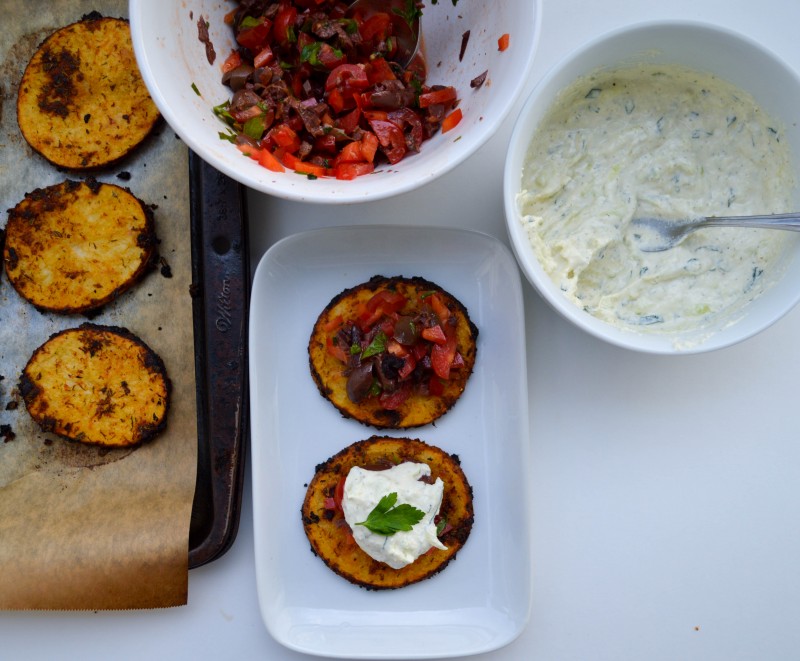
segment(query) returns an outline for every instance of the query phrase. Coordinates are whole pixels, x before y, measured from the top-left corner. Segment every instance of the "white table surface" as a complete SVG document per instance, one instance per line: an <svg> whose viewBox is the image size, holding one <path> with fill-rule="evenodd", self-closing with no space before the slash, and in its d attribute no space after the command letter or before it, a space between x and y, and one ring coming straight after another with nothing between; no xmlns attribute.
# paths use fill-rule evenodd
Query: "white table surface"
<svg viewBox="0 0 800 661"><path fill-rule="evenodd" d="M533 487L533 606L529 625L514 643L484 658L503 660L671 660L797 659L800 653L800 425L794 401L800 364L800 309L754 339L710 355L669 358L630 354L580 333L554 314L525 282ZM262 623L256 596L250 490L247 483L237 542L223 558L190 572L189 605L171 610L111 613L0 613L0 659L301 659L272 640ZM252 265L274 241L293 232L334 224L403 222L410 214L419 222L431 208L430 223L476 228L506 239L501 194L502 168L511 122L488 144L455 171L414 194L370 205L324 209L250 194ZM760 40L800 71L800 4L793 0L672 0L658 3L639 0L544 0L543 32L529 89L558 58L605 30L652 18L684 18L718 23Z"/></svg>

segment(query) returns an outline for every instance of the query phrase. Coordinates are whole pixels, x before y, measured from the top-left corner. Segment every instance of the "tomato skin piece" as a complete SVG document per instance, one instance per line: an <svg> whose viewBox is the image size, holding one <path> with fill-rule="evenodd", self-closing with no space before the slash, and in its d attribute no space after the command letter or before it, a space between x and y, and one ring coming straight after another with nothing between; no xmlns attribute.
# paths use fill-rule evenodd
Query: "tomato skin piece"
<svg viewBox="0 0 800 661"><path fill-rule="evenodd" d="M456 108L455 110L445 117L446 118L442 121L441 128L442 132L445 133L454 128L461 121L462 117L462 112L460 108Z"/></svg>
<svg viewBox="0 0 800 661"><path fill-rule="evenodd" d="M382 393L379 397L379 401L382 407L387 410L397 410L406 401L411 391L409 385L404 383L403 386L391 393Z"/></svg>
<svg viewBox="0 0 800 661"><path fill-rule="evenodd" d="M442 89L431 91L419 95L419 104L422 109L432 105L447 104L456 101L457 97L457 93L454 87L450 86Z"/></svg>
<svg viewBox="0 0 800 661"><path fill-rule="evenodd" d="M402 131L397 125L390 121L379 119L368 119L370 126L378 139L384 153L391 164L397 164L406 154L407 150L404 136Z"/></svg>
<svg viewBox="0 0 800 661"><path fill-rule="evenodd" d="M443 345L448 341L444 331L440 325L436 325L434 326L424 328L421 332L421 337L424 339L437 345Z"/></svg>
<svg viewBox="0 0 800 661"><path fill-rule="evenodd" d="M407 302L407 298L398 292L385 289L383 289L372 296L366 303L366 309L371 312L381 308L384 314L388 314L401 311Z"/></svg>
<svg viewBox="0 0 800 661"><path fill-rule="evenodd" d="M451 311L442 301L438 294L435 293L426 298L432 310L436 315L441 323L447 322L451 315Z"/></svg>
<svg viewBox="0 0 800 661"><path fill-rule="evenodd" d="M334 491L333 499L335 507L339 512L343 510L342 506L344 494L344 490L346 479L346 475L343 475L338 481Z"/></svg>
<svg viewBox="0 0 800 661"><path fill-rule="evenodd" d="M327 353L341 362L346 365L348 364L349 360L348 356L342 348L333 342L333 338L329 336L326 341L326 349Z"/></svg>
<svg viewBox="0 0 800 661"><path fill-rule="evenodd" d="M274 59L274 55L271 46L267 45L255 56L253 66L259 68L263 67L271 63Z"/></svg>
<svg viewBox="0 0 800 661"><path fill-rule="evenodd" d="M357 163L343 163L334 167L335 178L342 180L351 180L364 175L374 172L375 167L373 163L363 162Z"/></svg>
<svg viewBox="0 0 800 661"><path fill-rule="evenodd" d="M293 153L299 150L301 143L300 139L295 130L291 128L288 124L284 123L275 126L268 132L266 140L268 144L272 144L283 149L287 153Z"/></svg>
<svg viewBox="0 0 800 661"><path fill-rule="evenodd" d="M359 33L363 41L368 42L378 42L383 41L390 35L391 29L391 17L386 12L378 12L373 14L362 22L359 27Z"/></svg>
<svg viewBox="0 0 800 661"><path fill-rule="evenodd" d="M223 63L221 69L224 74L236 68L242 64L242 60L241 56L238 51L233 50L231 52Z"/></svg>
<svg viewBox="0 0 800 661"><path fill-rule="evenodd" d="M266 149L262 149L259 154L258 160L260 165L274 172L285 172L285 168L275 156Z"/></svg>
<svg viewBox="0 0 800 661"><path fill-rule="evenodd" d="M377 138L373 133L364 131L360 142L360 146L363 158L367 162L372 163L378 148L379 142Z"/></svg>
<svg viewBox="0 0 800 661"><path fill-rule="evenodd" d="M509 46L510 42L510 37L509 33L504 33L498 40L498 50L502 52L506 50Z"/></svg>
<svg viewBox="0 0 800 661"><path fill-rule="evenodd" d="M353 90L358 89L366 89L369 85L369 80L365 68L359 65L343 63L332 69L326 80L325 87L326 91L338 88L348 87Z"/></svg>
<svg viewBox="0 0 800 661"><path fill-rule="evenodd" d="M297 40L294 34L294 25L297 18L297 8L287 4L282 6L275 16L273 30L273 39L280 45L285 47Z"/></svg>
<svg viewBox="0 0 800 661"><path fill-rule="evenodd" d="M370 63L368 69L368 77L370 85L374 85L380 82L384 82L388 80L395 80L396 76L387 61L382 57L375 57Z"/></svg>
<svg viewBox="0 0 800 661"><path fill-rule="evenodd" d="M431 350L431 363L434 373L442 379L449 380L451 368L456 354L457 346L457 339L455 335L455 331L447 324L445 328L446 340L445 344L434 344Z"/></svg>
<svg viewBox="0 0 800 661"><path fill-rule="evenodd" d="M240 31L236 36L236 42L255 53L260 51L266 43L272 27L272 23L267 18L262 18L259 24L249 28Z"/></svg>

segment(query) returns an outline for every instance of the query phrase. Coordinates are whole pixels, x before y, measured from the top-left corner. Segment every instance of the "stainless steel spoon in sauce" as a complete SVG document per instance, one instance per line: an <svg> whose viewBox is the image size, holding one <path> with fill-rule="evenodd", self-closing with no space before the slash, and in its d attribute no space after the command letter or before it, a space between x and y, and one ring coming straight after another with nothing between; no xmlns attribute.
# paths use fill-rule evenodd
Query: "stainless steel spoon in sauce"
<svg viewBox="0 0 800 661"><path fill-rule="evenodd" d="M782 214L720 217L703 217L687 220L667 220L648 217L636 218L631 221L628 230L635 244L642 252L660 252L674 247L695 230L707 227L744 227L800 231L800 212Z"/></svg>
<svg viewBox="0 0 800 661"><path fill-rule="evenodd" d="M420 44L420 11L416 9L416 4L407 0L356 0L348 6L345 14L348 18L358 14L366 18L377 13L385 13L390 16L393 27L393 35L396 41L396 53L391 59L399 64L402 68L406 68L412 61L417 54Z"/></svg>

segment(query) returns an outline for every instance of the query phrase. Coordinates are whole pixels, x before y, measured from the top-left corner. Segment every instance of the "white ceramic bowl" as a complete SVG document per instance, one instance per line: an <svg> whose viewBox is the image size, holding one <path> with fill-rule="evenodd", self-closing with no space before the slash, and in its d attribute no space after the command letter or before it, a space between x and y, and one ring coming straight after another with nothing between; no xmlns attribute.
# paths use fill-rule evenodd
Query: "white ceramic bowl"
<svg viewBox="0 0 800 661"><path fill-rule="evenodd" d="M223 16L236 6L234 2L206 0L130 0L129 12L134 48L141 72L154 100L168 123L195 153L218 170L250 188L283 198L314 203L343 203L372 201L416 189L458 165L489 139L503 121L524 87L538 41L542 0L516 0L505 2L463 0L456 6L449 0L441 0L435 5L427 0L421 23L430 82L457 86L463 118L455 129L426 141L418 154L408 157L393 167L381 166L372 174L346 182L327 177L314 180L292 172L274 173L246 158L231 144L218 138L224 127L212 112L212 107L231 97L230 89L222 85L220 67L234 44L232 31L223 22ZM197 21L202 15L209 23L209 34L218 56L214 65L210 65L198 37ZM470 80L488 70L487 80L481 89L471 89ZM501 53L498 49L498 39L505 33L510 33L510 47ZM458 61L464 31L471 30L463 60Z"/></svg>
<svg viewBox="0 0 800 661"><path fill-rule="evenodd" d="M773 118L783 123L790 143L794 171L800 179L800 131L796 119L800 101L800 78L791 68L763 47L745 37L714 26L681 21L659 21L629 26L604 35L578 49L547 73L525 102L513 130L504 170L504 194L507 228L512 247L523 272L542 297L567 319L588 333L621 347L655 354L680 354L704 352L734 344L763 330L788 312L800 298L800 250L796 234L787 231L786 240L792 244L785 260L785 270L779 281L736 314L709 327L668 334L628 331L605 322L584 311L567 299L540 265L523 228L517 203L525 154L537 126L560 92L574 81L598 69L643 62L672 63L713 74L751 93L762 108ZM795 209L800 209L800 195L794 190Z"/></svg>

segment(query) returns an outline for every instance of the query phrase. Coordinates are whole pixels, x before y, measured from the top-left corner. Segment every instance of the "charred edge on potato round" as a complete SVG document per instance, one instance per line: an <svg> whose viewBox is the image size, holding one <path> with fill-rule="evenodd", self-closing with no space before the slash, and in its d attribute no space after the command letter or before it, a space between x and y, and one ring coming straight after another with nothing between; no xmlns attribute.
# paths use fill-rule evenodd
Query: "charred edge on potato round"
<svg viewBox="0 0 800 661"><path fill-rule="evenodd" d="M157 248L159 241L156 233L153 209L133 194L129 188L98 182L91 176L84 181L68 180L26 193L23 200L8 212L5 244L0 246L9 280L17 292L40 311L61 314L94 314L130 289L155 268L158 259ZM135 250L141 254L126 253L125 266L119 270L116 284L105 275L103 280L93 280L92 263L101 273L114 273L117 269L95 250L92 254L95 262L83 261L78 272L61 270L57 265L71 250L92 242L93 237L87 232L83 235L80 214L88 196L99 197L104 190L111 199L103 200L105 213L118 217L135 210L141 215L137 219L141 227L133 242L126 236L129 230L119 224L119 236L110 237L130 251ZM58 219L58 214L69 214L69 222L64 224L81 235L81 240L63 245L58 231L49 225ZM46 266L55 275L48 288L39 287L40 280L33 267L40 268ZM96 285L89 291L89 281L108 284L102 296ZM24 248L24 259L16 247ZM86 283L83 289L78 288L81 283Z"/></svg>
<svg viewBox="0 0 800 661"><path fill-rule="evenodd" d="M42 42L26 67L19 89L17 101L17 118L21 133L33 150L55 165L75 170L91 170L113 164L124 158L148 137L160 122L161 117L148 92L135 61L127 19L104 17L96 11L83 16L81 20L56 30Z"/></svg>
<svg viewBox="0 0 800 661"><path fill-rule="evenodd" d="M163 361L142 339L124 327L94 324L86 322L75 328L70 328L54 333L34 351L19 378L18 390L31 416L44 432L53 433L66 440L114 448L138 446L152 440L166 429L171 400L172 384ZM144 367L148 373L156 374L164 389L163 397L159 399L159 404L164 404L160 418L153 420L130 420L130 442L106 444L96 439L87 438L82 431L75 431L72 423L61 418L48 401L38 401L47 392L36 382L43 377L41 370L31 375L29 368L36 363L38 357L49 350L51 342L64 335L82 331L87 335L81 338L81 351L91 359L114 341L105 335L115 336L129 342L140 349L144 355ZM104 392L104 398L96 402L92 410L81 411L89 418L102 416L113 411L113 392L105 389L104 383L99 392ZM123 379L119 385L125 395L130 392L127 381Z"/></svg>

